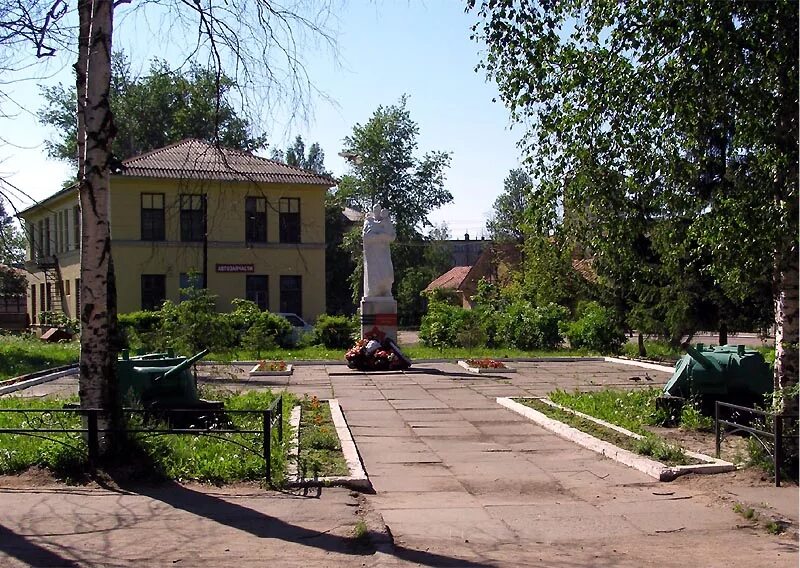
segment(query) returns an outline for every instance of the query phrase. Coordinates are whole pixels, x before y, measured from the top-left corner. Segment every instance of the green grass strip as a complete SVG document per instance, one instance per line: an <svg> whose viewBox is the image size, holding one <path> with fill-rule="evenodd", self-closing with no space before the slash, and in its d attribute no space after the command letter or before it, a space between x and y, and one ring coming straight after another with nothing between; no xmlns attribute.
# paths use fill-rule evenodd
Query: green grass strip
<svg viewBox="0 0 800 568"><path fill-rule="evenodd" d="M334 424L331 417L330 407L327 401L320 401L315 397L303 399L301 403L301 416L299 438L299 458L298 471L306 478L340 476L349 476L349 471Z"/></svg>
<svg viewBox="0 0 800 568"><path fill-rule="evenodd" d="M679 447L669 444L661 438L650 433L644 434L644 438L638 439L626 435L587 419L569 412L549 405L538 399L521 398L513 400L519 403L534 409L551 418L559 421L590 435L624 449L640 455L651 457L660 462L670 466L696 464L700 462L689 457Z"/></svg>

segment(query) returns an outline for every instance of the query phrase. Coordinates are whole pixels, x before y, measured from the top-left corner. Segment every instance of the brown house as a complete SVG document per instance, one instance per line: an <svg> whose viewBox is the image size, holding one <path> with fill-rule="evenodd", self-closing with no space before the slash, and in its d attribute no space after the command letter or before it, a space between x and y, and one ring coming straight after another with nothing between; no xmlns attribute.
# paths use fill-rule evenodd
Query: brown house
<svg viewBox="0 0 800 568"><path fill-rule="evenodd" d="M516 246L512 244L501 244L493 243L484 248L473 265L467 266L457 266L438 277L427 286L424 291L443 290L454 294L461 306L468 309L473 307L472 297L476 294L478 284L482 278L490 282L496 282L499 276L505 272L504 266L519 263L519 253Z"/></svg>

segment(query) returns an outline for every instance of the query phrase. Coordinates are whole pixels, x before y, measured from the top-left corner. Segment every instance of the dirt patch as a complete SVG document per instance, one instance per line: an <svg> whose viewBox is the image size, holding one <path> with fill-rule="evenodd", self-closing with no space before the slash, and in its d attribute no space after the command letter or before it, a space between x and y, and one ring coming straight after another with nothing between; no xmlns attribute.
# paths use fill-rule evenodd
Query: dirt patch
<svg viewBox="0 0 800 568"><path fill-rule="evenodd" d="M715 436L714 432L684 429L679 427L669 428L649 426L647 429L657 435L687 450L702 453L714 457L716 452L715 445ZM743 463L747 461L748 454L747 449L747 437L729 434L722 439L720 458L733 463Z"/></svg>

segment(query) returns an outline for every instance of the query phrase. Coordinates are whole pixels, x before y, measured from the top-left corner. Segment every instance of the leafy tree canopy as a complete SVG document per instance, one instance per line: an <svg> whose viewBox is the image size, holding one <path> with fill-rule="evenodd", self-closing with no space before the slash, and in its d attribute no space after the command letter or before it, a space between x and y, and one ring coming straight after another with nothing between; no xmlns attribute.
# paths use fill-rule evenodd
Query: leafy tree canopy
<svg viewBox="0 0 800 568"><path fill-rule="evenodd" d="M7 213L2 199L0 199L0 264L11 265L23 262L25 253L25 239L23 234L16 225L12 217Z"/></svg>
<svg viewBox="0 0 800 568"><path fill-rule="evenodd" d="M421 159L414 156L418 146L417 138L419 131L417 123L413 121L406 106L408 96L403 96L396 105L379 106L365 124L356 124L351 135L344 139L344 154L354 157L351 161L351 173L343 178L338 187L350 205L362 211L369 211L375 203L379 203L391 212L397 228L398 242L419 237L419 230L424 226L430 226L427 215L433 210L453 200L452 195L445 187L445 172L450 164L450 154L442 151L427 152Z"/></svg>
<svg viewBox="0 0 800 568"><path fill-rule="evenodd" d="M112 60L110 102L118 132L113 144L113 152L120 159L126 159L189 137L217 143L223 146L251 151L266 147L266 137L255 135L247 117L241 115L233 108L232 95L236 88L234 81L222 73L219 78L219 99L217 95L217 76L215 72L192 63L188 70L172 69L166 61L153 60L146 75L137 77L132 74L128 59L122 52L116 52ZM38 113L40 123L55 129L55 138L46 142L49 155L53 158L75 162L77 154L76 95L73 85L58 85L41 88L47 103Z"/></svg>
<svg viewBox="0 0 800 568"><path fill-rule="evenodd" d="M324 161L324 152L317 142L311 144L306 154L305 143L299 134L292 144L285 151L276 148L272 150L272 159L286 163L286 164L298 167L323 175L331 175L325 168Z"/></svg>
<svg viewBox="0 0 800 568"><path fill-rule="evenodd" d="M530 203L530 197L533 187L533 183L528 173L524 169L518 168L510 170L509 175L505 178L503 192L495 201L493 205L493 215L487 222L487 229L493 240L498 241L511 241L519 243L523 242L526 211Z"/></svg>
<svg viewBox="0 0 800 568"><path fill-rule="evenodd" d="M633 0L621 3L598 0L546 0L521 4L515 0L467 0L467 8L478 13L473 36L489 46L481 66L495 81L513 119L526 125L526 135L521 144L539 185L537 190L552 210L562 208L564 232L584 245L602 274L618 284L638 285L641 260L649 258L667 269L671 284L680 284L682 275L708 276L729 298L745 301L763 292L763 283L771 278L779 299L774 321L779 325L776 386L797 381L798 88L798 4L795 0L703 2L691 0ZM661 288L657 278L649 279L649 293Z"/></svg>

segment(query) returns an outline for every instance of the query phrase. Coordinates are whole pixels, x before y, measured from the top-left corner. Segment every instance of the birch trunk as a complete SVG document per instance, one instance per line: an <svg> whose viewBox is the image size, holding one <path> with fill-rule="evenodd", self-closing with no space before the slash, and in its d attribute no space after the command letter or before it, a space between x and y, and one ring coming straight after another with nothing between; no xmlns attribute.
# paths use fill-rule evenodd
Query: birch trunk
<svg viewBox="0 0 800 568"><path fill-rule="evenodd" d="M109 190L111 150L115 129L109 103L113 17L113 2L109 0L86 0L79 3L79 30L88 32L87 41L82 42L85 52L78 56L78 76L82 82L78 87L79 130L78 135L78 146L82 151L79 161L79 196L82 215L81 258L81 346L79 392L82 407L101 409L98 424L100 429L118 427L120 414L116 393L115 360L116 299L111 248L109 214ZM108 455L113 446L114 435L100 436L100 455Z"/></svg>
<svg viewBox="0 0 800 568"><path fill-rule="evenodd" d="M778 267L778 288L775 305L776 319L776 355L774 367L774 384L776 391L781 390L784 394L783 400L776 401L786 413L795 413L798 408L798 401L797 396L786 396L786 390L798 383L798 351L800 315L799 313L800 303L798 288L798 253L797 240L792 243L777 255ZM797 203L792 208L791 204L789 208L797 215Z"/></svg>

